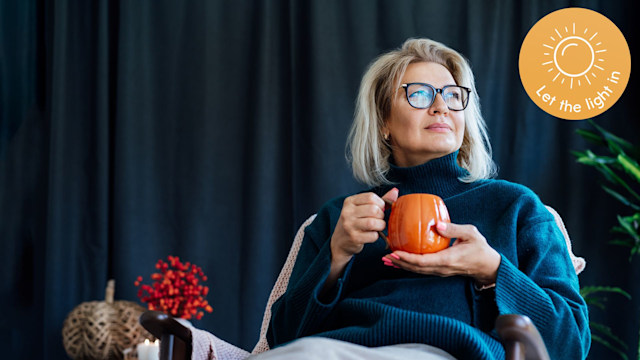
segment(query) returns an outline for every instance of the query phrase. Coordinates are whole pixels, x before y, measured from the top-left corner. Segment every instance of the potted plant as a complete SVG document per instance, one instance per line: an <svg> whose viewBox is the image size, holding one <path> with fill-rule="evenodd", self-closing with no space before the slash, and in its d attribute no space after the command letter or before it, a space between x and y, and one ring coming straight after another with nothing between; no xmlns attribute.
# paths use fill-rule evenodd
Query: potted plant
<svg viewBox="0 0 640 360"><path fill-rule="evenodd" d="M629 261L633 261L634 255L640 254L640 196L638 188L640 183L640 147L605 130L590 120L589 122L594 130L578 129L577 133L590 143L606 149L606 155L599 155L590 150L572 152L579 163L594 167L603 175L607 183L602 185L604 191L628 207L630 212L616 216L618 223L610 230L617 236L609 243L630 248ZM605 346L618 354L624 359L628 359L625 353L627 346L621 339L611 332L610 328L600 323L590 322L593 340ZM586 286L581 289L581 293L589 306L594 306L604 310L604 293L617 293L631 299L630 295L622 289L616 287ZM640 360L640 343L637 356Z"/></svg>

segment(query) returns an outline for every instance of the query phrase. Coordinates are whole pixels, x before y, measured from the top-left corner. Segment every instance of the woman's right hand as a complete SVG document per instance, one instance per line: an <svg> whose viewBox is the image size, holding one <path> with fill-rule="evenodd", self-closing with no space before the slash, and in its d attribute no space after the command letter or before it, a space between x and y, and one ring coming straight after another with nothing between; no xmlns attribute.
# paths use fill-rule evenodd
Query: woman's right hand
<svg viewBox="0 0 640 360"><path fill-rule="evenodd" d="M334 286L348 263L354 255L362 251L365 244L377 241L379 236L378 231L384 230L386 226L384 219L385 199L394 203L398 197L398 189L394 188L381 197L371 192L354 195L345 199L339 220L333 233L330 244L331 252L331 265L330 272L324 284L320 297L324 299L329 289Z"/></svg>
<svg viewBox="0 0 640 360"><path fill-rule="evenodd" d="M345 199L339 219L331 239L331 245L332 263L337 264L345 264L350 260L352 256L361 252L365 244L376 242L379 236L378 232L384 230L386 226L384 219L385 199L391 202L395 202L398 197L398 189L394 188L381 197L372 192L359 194L351 196Z"/></svg>

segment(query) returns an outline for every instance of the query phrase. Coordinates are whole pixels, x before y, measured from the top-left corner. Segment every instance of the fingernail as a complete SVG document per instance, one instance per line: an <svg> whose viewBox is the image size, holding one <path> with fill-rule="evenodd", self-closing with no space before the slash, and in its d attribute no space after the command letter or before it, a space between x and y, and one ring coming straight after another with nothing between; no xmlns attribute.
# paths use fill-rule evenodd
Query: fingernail
<svg viewBox="0 0 640 360"><path fill-rule="evenodd" d="M438 222L436 226L437 226L437 229L442 231L446 230L447 226L446 223L442 222Z"/></svg>
<svg viewBox="0 0 640 360"><path fill-rule="evenodd" d="M385 262L384 264L385 266L389 266L391 267L395 266L393 263L389 262Z"/></svg>
<svg viewBox="0 0 640 360"><path fill-rule="evenodd" d="M392 253L388 255L390 255L390 256L398 260L401 258L396 254Z"/></svg>
<svg viewBox="0 0 640 360"><path fill-rule="evenodd" d="M394 264L390 265L397 269L400 269L400 267Z"/></svg>

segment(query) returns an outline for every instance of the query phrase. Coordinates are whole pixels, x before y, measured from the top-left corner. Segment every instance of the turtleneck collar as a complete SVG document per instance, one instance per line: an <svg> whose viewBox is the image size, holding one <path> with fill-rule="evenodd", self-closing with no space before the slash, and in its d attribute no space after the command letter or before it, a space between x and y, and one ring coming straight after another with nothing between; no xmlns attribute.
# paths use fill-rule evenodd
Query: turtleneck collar
<svg viewBox="0 0 640 360"><path fill-rule="evenodd" d="M415 193L429 193L438 195L444 199L460 193L469 188L472 184L462 182L458 179L468 175L468 171L458 165L457 161L458 151L439 158L433 159L421 165L410 167L399 167L392 164L387 176L388 179L397 184L395 185L400 191L400 195Z"/></svg>

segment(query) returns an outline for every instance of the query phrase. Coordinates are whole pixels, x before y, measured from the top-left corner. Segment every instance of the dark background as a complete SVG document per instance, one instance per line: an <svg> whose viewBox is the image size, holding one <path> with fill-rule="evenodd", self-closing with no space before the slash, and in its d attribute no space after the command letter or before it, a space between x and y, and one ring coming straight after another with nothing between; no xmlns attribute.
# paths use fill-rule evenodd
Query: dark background
<svg viewBox="0 0 640 360"><path fill-rule="evenodd" d="M520 46L528 30L544 15L563 7L578 6L596 10L611 19L627 37L633 59L638 26L628 3L617 1L373 1L369 0L177 1L88 1L4 0L0 1L0 267L0 343L5 358L66 359L61 338L62 321L80 302L103 299L107 278L116 278L116 299L137 300L133 279L153 273L155 261L172 254L200 265L207 275L213 312L194 324L250 351L257 340L264 305L298 226L328 199L364 188L353 180L343 153L359 82L368 62L381 53L397 47L408 37L430 37L457 49L471 60L501 178L525 184L562 215L573 239L575 253L588 259L587 270L580 276L581 284L621 286L634 295L633 301L610 295L607 311L593 310L591 318L608 324L629 343L632 358L638 346L640 312L639 259L629 262L627 249L606 244L617 215L629 212L599 188L600 176L595 170L576 163L568 151L588 147L574 132L588 123L555 119L536 107L522 88L517 67ZM598 124L638 144L640 125L635 109L637 102L637 74L633 72L626 92L614 107L595 119ZM611 358L613 354L595 344L591 359Z"/></svg>

